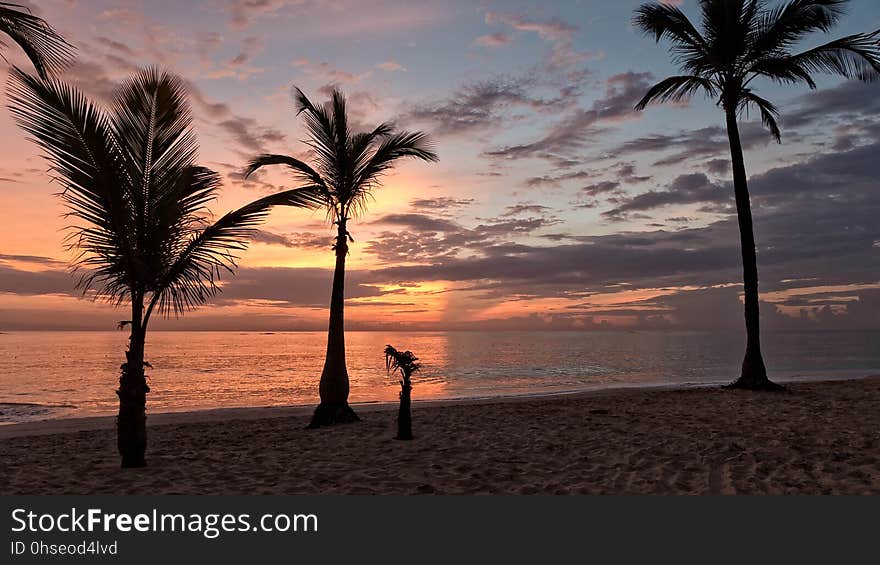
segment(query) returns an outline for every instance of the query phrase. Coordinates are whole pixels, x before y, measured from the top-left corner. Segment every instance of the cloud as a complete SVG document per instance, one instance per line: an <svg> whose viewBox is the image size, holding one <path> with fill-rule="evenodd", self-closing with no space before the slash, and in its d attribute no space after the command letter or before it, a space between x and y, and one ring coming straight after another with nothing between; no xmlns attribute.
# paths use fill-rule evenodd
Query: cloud
<svg viewBox="0 0 880 565"><path fill-rule="evenodd" d="M501 32L497 32L491 34L481 35L474 40L474 44L486 47L499 47L508 45L513 42L513 37L511 35Z"/></svg>
<svg viewBox="0 0 880 565"><path fill-rule="evenodd" d="M465 83L448 98L419 104L410 109L405 116L410 120L429 124L435 135L455 135L496 129L518 120L511 111L522 108L543 112L553 112L561 110L572 104L578 93L574 85L568 85L560 89L550 97L541 96L534 92L545 87L536 75L499 75L487 79Z"/></svg>
<svg viewBox="0 0 880 565"><path fill-rule="evenodd" d="M314 4L308 0L228 0L228 8L230 20L230 26L236 30L241 30L251 25L259 18L269 16L277 12L283 7L288 5L292 6L301 7Z"/></svg>
<svg viewBox="0 0 880 565"><path fill-rule="evenodd" d="M627 141L609 152L609 158L618 158L646 153L666 154L654 162L654 166L673 166L692 160L729 156L729 142L725 128L720 126L711 126L698 129L668 134L651 134ZM746 122L740 126L741 140L745 150L767 146L772 140L771 136L758 122Z"/></svg>
<svg viewBox="0 0 880 565"><path fill-rule="evenodd" d="M651 74L630 71L612 76L605 81L606 90L603 97L595 101L589 109L580 108L572 112L551 127L543 137L533 142L505 147L485 152L484 156L491 158L518 159L527 158L541 158L565 165L569 164L586 142L592 129L599 124L619 121L634 116L633 106L650 85Z"/></svg>
<svg viewBox="0 0 880 565"><path fill-rule="evenodd" d="M842 118L851 122L866 117L874 118L880 114L880 99L877 95L876 85L857 81L847 81L835 87L810 92L801 96L796 99L797 109L785 113L781 120L783 129L802 127L827 121L835 121Z"/></svg>
<svg viewBox="0 0 880 565"><path fill-rule="evenodd" d="M389 72L404 72L408 69L401 64L395 60L391 59L381 63L377 65L377 68Z"/></svg>
<svg viewBox="0 0 880 565"><path fill-rule="evenodd" d="M195 108L202 111L209 118L208 123L219 128L237 144L239 152L244 156L250 157L259 153L265 153L269 145L276 144L286 141L286 135L276 128L262 125L255 119L235 113L227 103L211 101L207 96L196 84L191 82L188 84L190 96Z"/></svg>
<svg viewBox="0 0 880 565"><path fill-rule="evenodd" d="M574 35L579 28L558 20L543 22L533 20L521 15L502 14L489 11L485 17L486 24L503 24L509 26L518 31L534 32L542 39L552 44L552 51L547 60L549 65L554 68L560 68L571 67L592 59L598 59L604 55L600 52L582 52L574 49Z"/></svg>
<svg viewBox="0 0 880 565"><path fill-rule="evenodd" d="M246 80L254 75L262 73L265 69L259 67L255 67L250 64L255 57L264 50L263 40L258 36L247 36L242 40L242 44L240 49L236 55L223 63L220 67L206 72L205 77L210 79L231 78L235 78L239 80Z"/></svg>
<svg viewBox="0 0 880 565"><path fill-rule="evenodd" d="M325 88L329 93L329 87L333 85L349 85L358 83L372 76L372 70L367 70L361 73L355 73L339 69L333 64L327 61L314 62L306 58L298 58L293 61L293 65L314 79L325 83ZM393 67L394 63L393 60L379 65L376 68L382 68L382 65ZM406 70L402 68L383 68L384 70Z"/></svg>
<svg viewBox="0 0 880 565"><path fill-rule="evenodd" d="M550 207L542 205L532 204L517 204L515 205L507 206L506 211L500 215L503 217L507 217L516 216L524 214L532 214L543 215L552 210Z"/></svg>
<svg viewBox="0 0 880 565"><path fill-rule="evenodd" d="M437 218L422 214L390 214L370 223L375 224L398 226L404 226L417 231L424 232L445 232L456 231L460 229L459 225L449 220Z"/></svg>
<svg viewBox="0 0 880 565"><path fill-rule="evenodd" d="M625 220L630 213L650 210L676 204L681 205L700 203L713 203L729 201L733 190L725 186L712 183L704 173L693 173L678 176L665 190L653 190L633 196L618 199L616 208L603 212L605 218L615 221Z"/></svg>
<svg viewBox="0 0 880 565"><path fill-rule="evenodd" d="M410 200L410 205L413 209L420 210L424 210L439 213L447 213L454 210L469 206L475 202L475 199L471 198L436 197L425 199L423 198Z"/></svg>
<svg viewBox="0 0 880 565"><path fill-rule="evenodd" d="M309 232L282 234L275 233L267 230L259 229L252 232L250 239L252 242L261 243L268 245L278 245L289 248L304 249L316 249L329 250L332 246L332 237L326 234L322 234Z"/></svg>
<svg viewBox="0 0 880 565"><path fill-rule="evenodd" d="M617 191L620 187L620 183L616 181L603 181L585 186L581 190L582 193L588 196L594 197L598 195Z"/></svg>
<svg viewBox="0 0 880 565"><path fill-rule="evenodd" d="M59 261L48 257L40 256L7 254L0 254L0 262L19 262L42 266L55 267L66 264L63 261Z"/></svg>
<svg viewBox="0 0 880 565"><path fill-rule="evenodd" d="M454 257L464 253L485 253L489 248L512 250L517 248L509 242L511 238L531 234L543 228L555 225L559 221L551 217L513 218L526 210L516 210L517 214L505 214L498 218L488 219L473 228L467 228L452 220L420 214L393 214L382 217L372 224L392 226L396 229L382 232L367 244L366 252L374 255L382 262L396 262L433 261L440 257Z"/></svg>

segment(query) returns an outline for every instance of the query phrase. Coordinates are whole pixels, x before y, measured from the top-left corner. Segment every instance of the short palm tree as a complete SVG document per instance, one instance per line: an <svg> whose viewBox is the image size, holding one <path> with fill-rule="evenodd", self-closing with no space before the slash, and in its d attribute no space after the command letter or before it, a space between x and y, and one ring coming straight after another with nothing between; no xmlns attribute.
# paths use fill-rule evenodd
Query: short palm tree
<svg viewBox="0 0 880 565"><path fill-rule="evenodd" d="M314 414L310 427L358 420L348 403L349 379L346 366L344 332L344 290L345 264L351 238L347 228L350 220L365 213L373 191L380 186L382 176L401 158L413 158L433 162L438 159L426 134L421 132L395 131L391 123L382 123L371 131L356 133L350 131L345 96L334 88L329 102L324 105L314 105L301 90L296 87L295 97L298 113L304 117L312 161L311 165L293 157L281 155L262 155L252 160L247 169L246 177L267 165L286 165L301 188L322 201L328 220L336 226L337 234L333 247L336 259L331 296L327 352L319 386L320 403Z"/></svg>
<svg viewBox="0 0 880 565"><path fill-rule="evenodd" d="M390 345L386 345L385 351L386 369L390 374L398 373L402 376L398 417L398 432L395 439L402 440L413 440L412 430L411 399L412 384L411 376L422 368L417 356L410 351L400 351Z"/></svg>
<svg viewBox="0 0 880 565"><path fill-rule="evenodd" d="M258 200L209 223L206 204L215 198L222 181L216 172L196 165L198 145L182 79L148 68L124 82L116 94L110 109L101 108L74 87L58 80L44 81L13 68L8 89L10 109L15 120L45 152L55 179L65 188L60 195L74 221L68 245L78 253L74 266L80 272L79 287L115 304L131 303L131 319L120 323L120 327L131 326L129 345L119 382L118 447L124 468L145 465L146 435L146 386L144 352L146 332L152 313L178 316L201 304L217 292L221 271L233 271L235 253L244 249L254 227L274 205L313 206L318 203L309 191L291 190Z"/></svg>
<svg viewBox="0 0 880 565"><path fill-rule="evenodd" d="M806 83L811 89L816 87L811 75L817 72L827 72L851 79L870 81L880 77L880 30L847 36L799 53L791 51L805 35L815 31L828 32L841 17L846 0L793 0L771 9L764 0L700 0L702 23L699 31L678 8L670 4L643 4L636 12L633 24L658 41L664 37L670 42L673 59L683 70L683 75L669 77L652 87L637 105L635 110L642 110L651 102L682 101L701 91L716 100L724 112L731 151L735 199L740 233L744 278L744 296L747 345L740 377L729 387L759 390L773 390L781 388L768 379L761 351L759 331L759 303L756 253L746 173L738 125L738 115L750 108L757 108L764 124L777 141L781 141L777 108L754 91L754 81L763 77L782 84Z"/></svg>
<svg viewBox="0 0 880 565"><path fill-rule="evenodd" d="M52 75L56 74L68 65L72 58L75 49L43 19L28 12L26 7L15 3L0 2L0 31L7 36L25 52L41 78L45 79ZM5 43L0 39L0 48L5 47Z"/></svg>

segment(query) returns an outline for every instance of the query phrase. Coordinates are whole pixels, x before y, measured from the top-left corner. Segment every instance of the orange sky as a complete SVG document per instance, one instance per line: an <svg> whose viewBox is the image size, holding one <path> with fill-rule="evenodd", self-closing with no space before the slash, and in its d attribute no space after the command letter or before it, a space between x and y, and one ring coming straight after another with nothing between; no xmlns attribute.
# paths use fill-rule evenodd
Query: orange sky
<svg viewBox="0 0 880 565"><path fill-rule="evenodd" d="M674 71L664 50L634 33L628 19L637 2L488 3L477 7L469 2L253 2L205 3L48 0L40 11L79 48L79 60L67 77L97 99L106 99L116 82L143 65L156 64L181 74L191 83L203 164L224 174L225 186L213 212L221 213L290 184L282 171L268 172L245 184L238 175L248 158L263 151L303 154L302 135L288 92L294 83L319 100L332 84L348 92L355 121L364 127L386 119L433 134L441 160L438 164L406 163L387 178L366 215L349 226L355 239L349 259L347 317L349 328L488 329L703 328L740 326L738 240L732 209L727 148L717 109L705 100L633 114L632 105L655 79ZM823 80L815 93L759 85L783 110L784 145L774 145L758 123L744 118L743 133L752 185L765 316L771 327L876 327L880 254L876 155L880 141L876 87ZM120 312L77 296L65 267L63 208L36 147L24 139L5 109L0 114L0 329L82 328L111 329ZM275 211L240 261L240 275L224 282L224 295L185 319L156 322L161 329L320 329L325 326L332 264L331 233L322 214L284 209ZM857 6L838 31L843 34L880 20L877 6ZM22 63L19 53L9 50L12 62Z"/></svg>

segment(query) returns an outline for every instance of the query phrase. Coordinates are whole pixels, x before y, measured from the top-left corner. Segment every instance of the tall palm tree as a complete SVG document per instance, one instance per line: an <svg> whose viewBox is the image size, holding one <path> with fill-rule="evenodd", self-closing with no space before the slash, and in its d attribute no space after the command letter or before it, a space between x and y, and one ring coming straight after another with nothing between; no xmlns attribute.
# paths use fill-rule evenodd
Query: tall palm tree
<svg viewBox="0 0 880 565"><path fill-rule="evenodd" d="M683 75L669 77L652 87L636 106L636 110L642 110L651 102L681 101L701 92L716 100L725 115L732 161L735 199L740 233L744 280L744 296L747 345L740 377L728 387L758 390L774 390L782 388L768 379L760 347L757 261L746 173L738 125L738 116L750 108L757 108L764 124L777 142L781 142L777 107L754 92L754 81L763 77L782 84L804 83L815 89L812 73L824 72L864 81L872 81L880 76L880 31L850 35L798 53L793 53L793 48L805 36L814 31L828 32L841 17L847 0L793 0L772 8L763 0L700 0L702 23L699 31L678 8L669 4L645 4L636 10L633 24L658 41L665 37L670 43L673 60L682 68Z"/></svg>
<svg viewBox="0 0 880 565"><path fill-rule="evenodd" d="M146 445L146 384L144 353L146 332L152 313L177 316L201 304L220 290L217 283L222 271L233 271L236 252L244 249L254 227L274 205L312 206L319 204L309 191L290 190L251 203L209 224L207 203L215 198L222 181L216 172L196 165L198 147L183 80L151 68L134 75L120 86L109 109L101 108L74 87L58 80L44 81L13 68L8 89L10 109L16 121L44 151L55 179L65 188L60 195L74 221L68 247L78 252L74 265L81 275L77 286L117 305L130 303L131 319L120 323L120 327L130 326L129 346L119 382L118 447L124 468L144 466Z"/></svg>
<svg viewBox="0 0 880 565"><path fill-rule="evenodd" d="M344 289L345 263L351 238L347 228L349 221L365 213L373 191L380 186L382 176L401 158L413 158L434 162L438 159L426 134L421 132L395 131L392 123L382 123L370 132L350 132L345 98L342 92L334 88L329 102L324 105L314 105L300 89L295 88L294 96L298 114L304 117L312 161L311 165L293 157L281 155L261 155L252 160L246 171L246 177L265 166L282 164L288 167L301 188L322 201L328 219L337 229L334 248L336 258L331 297L327 351L319 387L320 403L314 414L310 427L354 421L358 418L348 404L349 382L345 357L344 326Z"/></svg>
<svg viewBox="0 0 880 565"><path fill-rule="evenodd" d="M72 59L74 48L43 19L28 12L26 7L18 4L4 2L0 2L0 31L7 36L25 52L41 78L45 79L63 70ZM0 48L6 47L5 43L0 38Z"/></svg>

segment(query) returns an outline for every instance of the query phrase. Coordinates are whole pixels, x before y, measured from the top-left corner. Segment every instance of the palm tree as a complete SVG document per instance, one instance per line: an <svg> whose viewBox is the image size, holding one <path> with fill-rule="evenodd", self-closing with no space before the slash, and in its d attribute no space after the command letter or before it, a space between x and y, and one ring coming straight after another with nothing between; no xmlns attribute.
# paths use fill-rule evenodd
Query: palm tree
<svg viewBox="0 0 880 565"><path fill-rule="evenodd" d="M0 2L0 31L14 41L23 50L30 60L41 78L45 79L52 75L57 74L67 66L72 59L74 48L44 20L26 11L26 7L15 3ZM0 39L0 47L5 47L5 43Z"/></svg>
<svg viewBox="0 0 880 565"><path fill-rule="evenodd" d="M267 165L286 165L301 188L322 201L329 222L336 226L337 234L333 248L336 257L331 297L327 351L319 387L320 401L309 427L354 421L358 419L348 404L349 382L345 357L344 328L344 291L345 263L351 238L347 228L349 220L365 213L373 191L380 186L382 176L401 158L413 158L434 162L438 159L426 134L421 132L396 131L391 123L382 123L371 131L356 133L350 131L345 96L335 88L327 104L318 106L312 103L300 89L296 88L294 94L298 115L303 115L308 136L306 143L311 151L312 165L290 156L265 154L252 159L246 171L246 177Z"/></svg>
<svg viewBox="0 0 880 565"><path fill-rule="evenodd" d="M195 165L198 147L183 81L150 67L122 83L109 109L101 108L74 87L58 80L44 81L13 68L8 89L10 111L19 125L44 151L55 179L65 188L60 195L74 221L68 247L78 252L73 267L81 273L77 287L116 304L130 303L131 319L120 322L120 328L130 326L129 346L119 382L118 447L124 467L143 467L146 447L146 384L144 353L146 332L152 313L177 316L200 305L219 291L218 280L222 271L233 271L236 252L244 249L254 227L274 205L312 206L319 204L309 191L295 190L279 193L249 204L209 224L206 204L215 198L222 181L217 172Z"/></svg>
<svg viewBox="0 0 880 565"><path fill-rule="evenodd" d="M880 31L850 35L796 54L791 51L803 37L814 31L828 32L841 17L846 0L793 0L771 9L764 0L700 0L702 27L699 31L678 8L669 4L643 4L634 15L634 25L658 41L663 37L670 42L673 60L684 70L682 75L669 77L652 87L635 108L642 111L650 102L682 101L701 91L716 101L725 114L732 160L735 200L739 225L744 276L744 296L747 345L740 377L728 387L758 390L777 390L782 388L768 379L760 348L757 261L746 173L738 125L738 115L751 108L757 108L763 122L777 142L781 142L777 107L754 92L754 81L763 77L782 84L806 83L810 88L817 88L811 75L818 72L832 73L850 79L872 81L880 76Z"/></svg>
<svg viewBox="0 0 880 565"><path fill-rule="evenodd" d="M398 373L402 376L399 408L398 415L398 432L395 439L402 440L412 440L411 393L412 387L411 378L412 374L420 370L421 366L416 356L410 351L401 352L389 344L385 347L386 370L390 373Z"/></svg>

